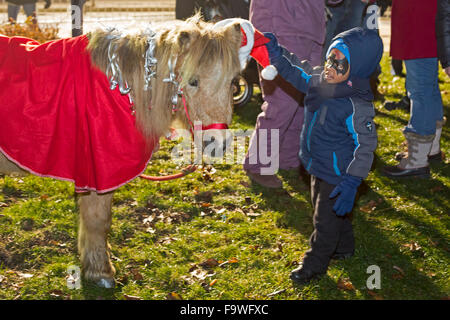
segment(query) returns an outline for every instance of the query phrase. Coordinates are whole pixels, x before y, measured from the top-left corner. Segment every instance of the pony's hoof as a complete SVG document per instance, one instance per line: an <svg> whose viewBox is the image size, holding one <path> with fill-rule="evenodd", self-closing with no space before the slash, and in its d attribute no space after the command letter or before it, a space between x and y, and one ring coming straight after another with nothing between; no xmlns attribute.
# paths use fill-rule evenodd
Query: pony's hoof
<svg viewBox="0 0 450 320"><path fill-rule="evenodd" d="M115 280L113 279L108 279L102 278L96 282L96 285L102 288L109 289L111 289L115 287Z"/></svg>

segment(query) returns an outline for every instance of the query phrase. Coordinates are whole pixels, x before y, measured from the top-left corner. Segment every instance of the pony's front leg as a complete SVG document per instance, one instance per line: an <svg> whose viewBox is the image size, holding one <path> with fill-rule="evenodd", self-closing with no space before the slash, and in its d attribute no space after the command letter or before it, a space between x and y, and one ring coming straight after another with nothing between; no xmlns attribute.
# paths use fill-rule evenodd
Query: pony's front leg
<svg viewBox="0 0 450 320"><path fill-rule="evenodd" d="M100 287L110 288L114 287L114 278L115 270L110 260L107 238L111 224L111 209L113 193L101 194L92 192L80 195L79 203L80 213L80 220L78 240L78 247L81 259L82 268L83 274L85 279L96 282Z"/></svg>

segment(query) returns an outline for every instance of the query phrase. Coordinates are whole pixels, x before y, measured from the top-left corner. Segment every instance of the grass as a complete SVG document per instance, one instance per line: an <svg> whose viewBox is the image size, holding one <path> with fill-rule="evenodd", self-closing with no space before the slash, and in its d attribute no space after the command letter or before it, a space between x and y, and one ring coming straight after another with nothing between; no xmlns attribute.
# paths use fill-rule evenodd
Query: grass
<svg viewBox="0 0 450 320"><path fill-rule="evenodd" d="M301 288L292 285L288 275L308 248L308 240L313 228L308 182L292 172L279 172L285 184L283 190L274 191L250 184L240 165L230 164L207 166L181 179L167 182L150 182L138 179L119 189L114 196L113 222L110 240L114 264L117 270L117 287L111 290L101 289L83 281L81 290L69 289L66 284L67 267L80 264L76 249L77 211L73 186L69 183L30 176L23 178L0 176L0 299L304 299L443 299L449 297L449 204L450 170L448 163L432 166L432 179L394 181L382 176L379 171L383 165L394 163L393 158L402 141L401 129L408 120L408 113L400 110L388 112L376 101L379 141L374 168L363 185L353 216L357 252L352 259L332 263L326 276ZM404 79L390 76L388 57L383 57L380 89L387 99L398 99L404 91ZM168 159L174 142L162 141L162 149L154 156L147 174L171 173L177 171L177 164ZM261 101L256 94L250 104L235 112L233 128L253 129ZM366 282L370 275L366 269L375 264L381 269L381 289L367 290ZM449 117L450 81L441 71L440 77L446 117ZM447 124L442 133L442 150L450 156L450 133Z"/></svg>

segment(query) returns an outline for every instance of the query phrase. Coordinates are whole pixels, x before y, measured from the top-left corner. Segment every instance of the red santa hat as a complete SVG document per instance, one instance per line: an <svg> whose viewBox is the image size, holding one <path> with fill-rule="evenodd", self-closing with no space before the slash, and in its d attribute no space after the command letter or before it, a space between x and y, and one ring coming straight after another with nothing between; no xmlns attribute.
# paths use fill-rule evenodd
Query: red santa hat
<svg viewBox="0 0 450 320"><path fill-rule="evenodd" d="M269 55L265 44L271 41L263 35L260 31L256 30L248 20L237 18L232 18L223 20L215 24L214 28L222 27L239 21L241 27L242 37L241 47L239 50L239 56L241 63L241 68L244 69L251 56L263 67L261 74L262 78L266 80L272 80L277 76L278 72L275 66L271 65Z"/></svg>

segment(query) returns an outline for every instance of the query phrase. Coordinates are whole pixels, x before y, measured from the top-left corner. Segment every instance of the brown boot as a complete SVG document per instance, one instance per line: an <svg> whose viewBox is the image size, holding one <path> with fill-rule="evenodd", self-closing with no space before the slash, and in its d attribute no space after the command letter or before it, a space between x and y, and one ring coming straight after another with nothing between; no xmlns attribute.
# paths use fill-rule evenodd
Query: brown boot
<svg viewBox="0 0 450 320"><path fill-rule="evenodd" d="M282 181L275 175L262 175L257 173L249 172L251 171L246 171L247 176L254 182L265 187L270 188L282 188Z"/></svg>

